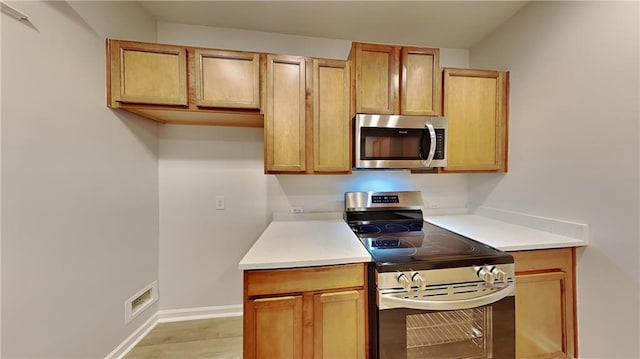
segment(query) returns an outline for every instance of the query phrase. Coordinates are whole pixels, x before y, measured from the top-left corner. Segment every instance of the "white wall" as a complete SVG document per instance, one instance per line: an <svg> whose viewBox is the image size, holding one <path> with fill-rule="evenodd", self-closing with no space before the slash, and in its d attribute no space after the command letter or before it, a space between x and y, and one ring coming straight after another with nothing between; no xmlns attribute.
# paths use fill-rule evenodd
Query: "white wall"
<svg viewBox="0 0 640 359"><path fill-rule="evenodd" d="M348 176L263 175L263 129L171 125L160 128L160 266L161 310L242 304L242 274L236 265L270 222L273 212L287 212L291 206L302 206L308 212L342 212L344 191L356 190L422 190L426 200L436 203L443 207L463 207L467 204L466 175L411 175L405 171L378 173L358 173ZM158 27L158 42L215 48L288 54L293 55L347 59L351 41L324 39L159 22ZM443 49L442 63L446 66L468 67L468 50ZM216 195L225 195L226 210L215 210Z"/></svg>
<svg viewBox="0 0 640 359"><path fill-rule="evenodd" d="M581 358L639 358L640 352L638 347L640 306L639 202L639 20L639 2L531 2L492 35L471 49L471 66L511 70L510 127L510 168L508 174L472 176L469 181L469 199L472 203L589 224L590 246L579 252L577 278L579 352Z"/></svg>
<svg viewBox="0 0 640 359"><path fill-rule="evenodd" d="M2 152L2 263L2 358L96 358L105 356L156 311L156 305L128 325L124 325L124 301L157 278L158 268L158 142L157 125L133 115L106 108L105 79L105 37L112 36L155 42L156 25L136 3L110 2L74 3L74 9L66 2L8 2L29 16L35 28L27 26L2 13ZM111 24L98 21L105 14L119 14Z"/></svg>

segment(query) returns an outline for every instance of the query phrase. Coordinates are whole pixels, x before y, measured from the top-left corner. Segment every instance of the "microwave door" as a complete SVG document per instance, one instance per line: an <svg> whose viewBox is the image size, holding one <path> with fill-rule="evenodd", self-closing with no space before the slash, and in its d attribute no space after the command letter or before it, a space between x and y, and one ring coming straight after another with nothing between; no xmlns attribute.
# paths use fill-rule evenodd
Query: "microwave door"
<svg viewBox="0 0 640 359"><path fill-rule="evenodd" d="M436 135L434 127L431 123L426 123L425 126L429 131L423 131L420 147L420 156L422 160L424 167L430 167L432 161L434 157L436 148ZM428 152L426 151L428 147Z"/></svg>

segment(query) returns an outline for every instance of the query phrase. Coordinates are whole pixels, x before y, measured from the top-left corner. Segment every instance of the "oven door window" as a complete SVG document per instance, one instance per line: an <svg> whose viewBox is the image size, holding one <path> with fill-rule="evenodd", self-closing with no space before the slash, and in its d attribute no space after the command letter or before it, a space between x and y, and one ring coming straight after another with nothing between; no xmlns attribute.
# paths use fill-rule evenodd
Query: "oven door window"
<svg viewBox="0 0 640 359"><path fill-rule="evenodd" d="M452 354L457 358L493 358L492 344L493 340L492 324L492 307L476 308L456 311L436 312L408 315L406 321L407 358L453 358Z"/></svg>
<svg viewBox="0 0 640 359"><path fill-rule="evenodd" d="M507 297L499 302L486 306L475 308L446 311L426 311L411 309L386 309L379 312L378 352L380 359L401 359L418 358L441 359L511 359L515 357L514 304L513 297Z"/></svg>

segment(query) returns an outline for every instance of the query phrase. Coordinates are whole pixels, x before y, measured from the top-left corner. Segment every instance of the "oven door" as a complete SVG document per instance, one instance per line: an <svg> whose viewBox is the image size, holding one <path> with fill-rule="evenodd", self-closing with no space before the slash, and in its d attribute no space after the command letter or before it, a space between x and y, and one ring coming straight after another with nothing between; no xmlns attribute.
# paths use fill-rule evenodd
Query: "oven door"
<svg viewBox="0 0 640 359"><path fill-rule="evenodd" d="M493 303L471 308L444 310L427 310L403 308L384 309L378 311L378 359L401 359L416 358L445 359L480 358L511 359L515 358L515 296L509 295Z"/></svg>

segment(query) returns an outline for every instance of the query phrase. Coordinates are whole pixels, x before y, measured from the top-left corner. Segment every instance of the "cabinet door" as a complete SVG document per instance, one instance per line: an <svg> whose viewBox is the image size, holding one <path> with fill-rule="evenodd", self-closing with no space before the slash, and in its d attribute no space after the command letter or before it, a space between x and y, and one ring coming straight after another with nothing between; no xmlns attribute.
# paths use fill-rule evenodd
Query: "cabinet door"
<svg viewBox="0 0 640 359"><path fill-rule="evenodd" d="M305 104L306 86L306 59L302 57L275 55L267 55L267 107L265 117L265 172L286 172L293 173L306 171L306 142L305 135L306 131L305 114L306 108Z"/></svg>
<svg viewBox="0 0 640 359"><path fill-rule="evenodd" d="M564 329L567 325L567 321L565 308L566 304L566 272L550 272L522 275L516 275L516 356L523 359L542 358L567 358L567 334Z"/></svg>
<svg viewBox="0 0 640 359"><path fill-rule="evenodd" d="M572 358L576 356L577 350L575 332L576 323L575 318L575 249L570 248L552 249L511 252L515 260L516 280L516 348L517 358Z"/></svg>
<svg viewBox="0 0 640 359"><path fill-rule="evenodd" d="M504 72L462 69L444 69L444 114L448 119L448 131L447 166L444 171L482 171L505 172L507 165L507 97L508 73Z"/></svg>
<svg viewBox="0 0 640 359"><path fill-rule="evenodd" d="M399 48L394 46L362 43L354 43L351 56L354 61L355 73L355 113L384 114L397 114L399 109L399 99L398 95L399 87Z"/></svg>
<svg viewBox="0 0 640 359"><path fill-rule="evenodd" d="M403 47L401 53L401 85L400 89L401 109L400 113L404 115L438 115L440 112L441 92L439 60L439 49L435 48L425 48Z"/></svg>
<svg viewBox="0 0 640 359"><path fill-rule="evenodd" d="M351 153L350 140L351 136L350 115L350 103L351 99L350 82L350 63L346 61L314 59L313 64L313 157L314 164L313 168L314 172L351 172Z"/></svg>
<svg viewBox="0 0 640 359"><path fill-rule="evenodd" d="M187 105L187 48L176 46L111 40L108 44L109 60L110 65L109 69L110 91L109 105L117 108L117 102L165 105Z"/></svg>
<svg viewBox="0 0 640 359"><path fill-rule="evenodd" d="M196 69L195 73L196 89L196 105L205 107L260 109L260 69L259 54L241 52L195 49Z"/></svg>
<svg viewBox="0 0 640 359"><path fill-rule="evenodd" d="M314 359L322 359L345 358L362 359L366 358L365 335L365 319L364 290L353 290L333 293L316 294L314 298Z"/></svg>
<svg viewBox="0 0 640 359"><path fill-rule="evenodd" d="M301 296L282 297L250 300L246 302L244 329L244 358L249 359L274 358L291 359L302 358L303 301Z"/></svg>

